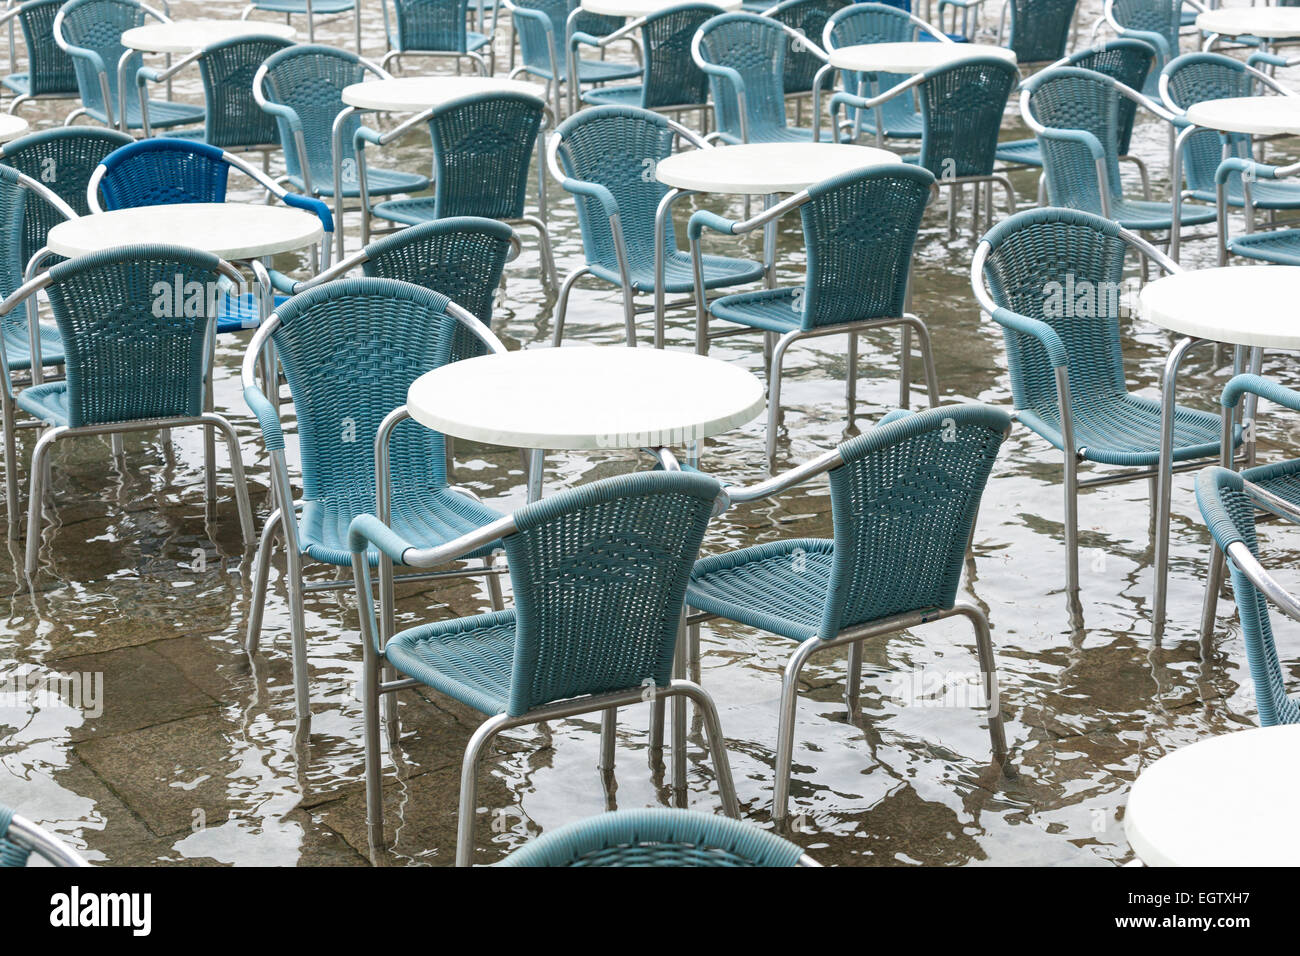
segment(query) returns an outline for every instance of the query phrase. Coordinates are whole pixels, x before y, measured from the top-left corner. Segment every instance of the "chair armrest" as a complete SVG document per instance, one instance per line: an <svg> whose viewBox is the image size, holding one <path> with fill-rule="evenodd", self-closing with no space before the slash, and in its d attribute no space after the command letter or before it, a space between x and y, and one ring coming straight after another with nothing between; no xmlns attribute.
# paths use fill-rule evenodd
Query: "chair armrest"
<svg viewBox="0 0 1300 956"><path fill-rule="evenodd" d="M286 205L313 213L319 218L326 233L333 234L334 228L332 214L327 204L318 199L289 192L285 192L282 198Z"/></svg>
<svg viewBox="0 0 1300 956"><path fill-rule="evenodd" d="M575 31L569 38L570 49L575 49L580 44L597 47L602 46L601 39L585 32L579 31Z"/></svg>
<svg viewBox="0 0 1300 956"><path fill-rule="evenodd" d="M304 129L302 122L296 111L285 105L259 99L258 106L264 111L286 122L292 132L303 133Z"/></svg>
<svg viewBox="0 0 1300 956"><path fill-rule="evenodd" d="M405 552L415 549L415 544L405 540L377 517L371 514L360 514L350 522L348 538L350 551L354 553L364 553L371 544L396 564L403 565Z"/></svg>
<svg viewBox="0 0 1300 956"><path fill-rule="evenodd" d="M701 59L696 59L696 63L704 73L725 79L731 83L734 93L739 97L743 97L747 94L744 80L739 72L733 68L706 62Z"/></svg>
<svg viewBox="0 0 1300 956"><path fill-rule="evenodd" d="M617 202L611 191L604 185L566 177L561 182L562 187L568 192L594 199L600 202L606 215L612 218L619 215L620 210Z"/></svg>
<svg viewBox="0 0 1300 956"><path fill-rule="evenodd" d="M735 234L735 227L739 224L708 210L701 210L692 214L688 222L688 238L692 240L699 239L702 235L705 228L724 234Z"/></svg>
<svg viewBox="0 0 1300 956"><path fill-rule="evenodd" d="M1121 27L1114 23L1117 32L1120 37L1142 40L1155 48L1159 54L1161 63L1167 63L1170 58L1170 49L1165 37L1155 32Z"/></svg>
<svg viewBox="0 0 1300 956"><path fill-rule="evenodd" d="M1100 142L1094 134L1085 130L1078 130L1051 128L1045 128L1035 134L1046 139L1074 143L1083 146L1089 150L1093 159L1100 162L1105 159L1106 154Z"/></svg>
<svg viewBox="0 0 1300 956"><path fill-rule="evenodd" d="M1287 67L1292 65L1291 61L1283 57L1273 53L1260 51L1251 54L1246 61L1247 65L1258 68L1261 64L1278 67Z"/></svg>
<svg viewBox="0 0 1300 956"><path fill-rule="evenodd" d="M273 290L288 295L296 294L296 288L301 282L274 269L269 269L268 274Z"/></svg>
<svg viewBox="0 0 1300 956"><path fill-rule="evenodd" d="M265 444L268 450L273 451L283 450L285 446L283 433L279 416L275 408L259 387L254 385L245 387L243 394L246 404L257 418L263 434Z"/></svg>
<svg viewBox="0 0 1300 956"><path fill-rule="evenodd" d="M1001 307L993 311L991 316L998 324L1013 331L1033 337L1045 348L1053 368L1061 368L1068 367L1068 354L1056 331L1046 323L1041 320L1031 318Z"/></svg>
<svg viewBox="0 0 1300 956"><path fill-rule="evenodd" d="M1294 411L1300 411L1300 392L1286 387L1275 381L1255 374L1240 374L1233 377L1224 388L1220 403L1226 408L1235 408L1243 394L1252 394Z"/></svg>
<svg viewBox="0 0 1300 956"><path fill-rule="evenodd" d="M354 134L354 142L359 143L365 142L377 146L383 146L382 134L372 128L363 125L358 128Z"/></svg>
<svg viewBox="0 0 1300 956"><path fill-rule="evenodd" d="M1244 176L1253 179L1276 179L1280 171L1280 167L1273 165L1261 163L1242 157L1229 157L1221 162L1216 170L1215 179L1217 185L1223 185L1232 173L1240 173Z"/></svg>

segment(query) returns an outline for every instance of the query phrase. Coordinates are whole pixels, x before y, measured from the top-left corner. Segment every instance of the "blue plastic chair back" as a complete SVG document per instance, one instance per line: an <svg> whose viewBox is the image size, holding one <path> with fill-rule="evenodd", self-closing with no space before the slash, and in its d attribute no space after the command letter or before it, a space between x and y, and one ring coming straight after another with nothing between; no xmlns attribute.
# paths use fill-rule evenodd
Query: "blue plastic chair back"
<svg viewBox="0 0 1300 956"><path fill-rule="evenodd" d="M293 45L291 40L275 36L251 36L225 40L206 47L198 63L205 93L205 124L204 141L210 145L234 150L271 145L277 143L277 129L274 119L259 108L252 95L252 81L256 72L266 60L277 52Z"/></svg>
<svg viewBox="0 0 1300 956"><path fill-rule="evenodd" d="M70 0L63 7L63 35L71 45L91 52L94 57L74 53L72 57L82 104L90 111L117 117L119 104L118 73L119 61L127 50L120 38L126 30L146 24L149 20L144 8L137 0ZM138 52L130 56L125 76L134 78L143 57ZM130 82L124 93L130 110L138 103L138 87ZM108 90L113 101L106 106L100 81L101 69L106 77Z"/></svg>
<svg viewBox="0 0 1300 956"><path fill-rule="evenodd" d="M525 506L513 515L518 531L504 538L515 599L516 639L507 712L515 716L557 700L634 688L649 682L664 687L671 679L673 653L687 584L721 486L714 478L696 472L641 472L598 481Z"/></svg>
<svg viewBox="0 0 1300 956"><path fill-rule="evenodd" d="M1141 40L1122 38L1089 49L1078 51L1070 56L1067 65L1088 69L1107 75L1131 89L1143 91L1156 57L1155 49ZM1120 155L1128 155L1138 104L1127 97L1120 97L1118 109L1118 149Z"/></svg>
<svg viewBox="0 0 1300 956"><path fill-rule="evenodd" d="M428 122L434 155L435 217L472 216L501 219L517 219L523 216L530 164L546 107L539 97L521 93L492 93L465 97L446 104L433 111Z"/></svg>
<svg viewBox="0 0 1300 956"><path fill-rule="evenodd" d="M747 133L749 142L763 142L778 138L787 127L784 93L785 63L792 39L780 24L767 17L743 12L725 14L710 19L699 29L700 51L705 63L736 72L744 85ZM718 130L730 142L744 141L737 90L731 78L710 73L709 77Z"/></svg>
<svg viewBox="0 0 1300 956"><path fill-rule="evenodd" d="M1185 54L1170 61L1162 71L1168 79L1168 91L1173 103L1184 111L1193 104L1207 100L1252 95L1254 82L1243 63L1225 55L1210 52ZM1203 129L1191 134L1183 144L1183 171L1188 189L1213 193L1216 188L1215 176L1223 155L1224 136L1213 130ZM1250 138L1243 135L1228 135L1227 139L1232 149L1232 155L1249 159ZM1241 174L1233 172L1229 180L1229 189L1241 190Z"/></svg>
<svg viewBox="0 0 1300 956"><path fill-rule="evenodd" d="M1284 676L1272 630L1267 599L1232 562L1227 561L1253 681L1260 725L1265 727L1300 722L1300 708L1287 693ZM1202 516L1217 545L1226 553L1229 546L1238 542L1246 545L1258 559L1259 552L1255 524L1256 505L1245 492L1242 475L1220 467L1202 469L1197 475L1196 496Z"/></svg>
<svg viewBox="0 0 1300 956"><path fill-rule="evenodd" d="M800 208L807 256L805 288L800 305L803 329L903 315L913 246L934 181L932 174L914 166L896 164L844 174L814 185L808 191L811 199Z"/></svg>
<svg viewBox="0 0 1300 956"><path fill-rule="evenodd" d="M938 177L988 176L993 172L1000 128L1008 98L1020 80L1016 65L997 58L979 57L964 60L929 72L919 89L923 133L919 164Z"/></svg>
<svg viewBox="0 0 1300 956"><path fill-rule="evenodd" d="M875 427L839 447L845 463L829 472L834 532L834 544L828 592L820 633L829 638L850 627L909 612L953 607L968 544L988 477L1012 421L1004 411L983 405L956 405L931 409Z"/></svg>
<svg viewBox="0 0 1300 956"><path fill-rule="evenodd" d="M27 57L27 94L33 96L51 96L76 95L79 91L75 66L70 56L55 43L52 27L55 16L67 0L29 0L19 7L17 18L22 30Z"/></svg>
<svg viewBox="0 0 1300 956"><path fill-rule="evenodd" d="M467 52L467 29L469 0L392 0L395 14L395 38L394 49L409 52Z"/></svg>
<svg viewBox="0 0 1300 956"><path fill-rule="evenodd" d="M851 0L784 0L771 10L770 17L784 24L808 39L813 46L821 48L824 28L831 15L848 6ZM786 58L783 87L785 94L811 92L816 74L823 66L825 62L806 48L799 49L792 40L791 49ZM828 73L824 89L832 89L833 77Z"/></svg>
<svg viewBox="0 0 1300 956"><path fill-rule="evenodd" d="M105 211L143 206L185 203L223 203L226 198L229 168L221 149L200 143L174 139L154 138L136 142L118 149L102 161L105 171L99 183L100 204Z"/></svg>
<svg viewBox="0 0 1300 956"><path fill-rule="evenodd" d="M722 12L718 6L706 3L688 3L666 9L646 18L641 31L641 43L644 56L641 107L649 109L706 103L708 93L708 78L694 61L691 52L691 44L695 33L704 23Z"/></svg>
<svg viewBox="0 0 1300 956"><path fill-rule="evenodd" d="M65 261L50 269L49 301L64 344L69 423L72 427L126 421L198 416L203 411L206 349L225 284L217 270L219 258L177 245L126 246Z"/></svg>
<svg viewBox="0 0 1300 956"><path fill-rule="evenodd" d="M1019 64L1056 61L1064 56L1074 18L1078 0L1009 0L1009 40L1006 45L1016 53Z"/></svg>
<svg viewBox="0 0 1300 956"><path fill-rule="evenodd" d="M1031 88L1030 106L1034 116L1043 126L1054 129L1083 131L1094 136L1102 150L1108 190L1112 198L1120 198L1122 186L1118 165L1119 103L1122 98L1111 79L1092 71L1070 66L1039 73L1026 84ZM1047 138L1039 134L1038 140L1043 159L1049 195L1054 205L1101 215L1104 209L1096 162L1087 144L1073 139Z"/></svg>
<svg viewBox="0 0 1300 956"><path fill-rule="evenodd" d="M836 48L863 44L889 42L912 42L919 32L904 10L888 3L852 3L831 16L831 45ZM913 95L900 95L881 104L880 111L885 131L917 126L919 110ZM863 87L863 74L853 71L845 71L844 89L855 94L862 88L864 95L875 95L888 90L909 78L903 74L878 73ZM870 112L863 120L873 123ZM852 120L854 112L850 110L845 113Z"/></svg>

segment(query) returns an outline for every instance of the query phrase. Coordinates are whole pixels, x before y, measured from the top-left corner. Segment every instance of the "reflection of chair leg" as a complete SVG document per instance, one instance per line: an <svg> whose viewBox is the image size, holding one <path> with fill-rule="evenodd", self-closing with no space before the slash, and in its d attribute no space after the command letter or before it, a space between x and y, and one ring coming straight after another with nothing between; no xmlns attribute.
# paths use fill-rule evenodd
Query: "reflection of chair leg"
<svg viewBox="0 0 1300 956"><path fill-rule="evenodd" d="M556 347L561 346L568 303L571 291L579 278L589 272L588 268L584 266L570 273L564 280L560 288L555 313L552 345Z"/></svg>
<svg viewBox="0 0 1300 956"><path fill-rule="evenodd" d="M455 863L458 868L472 865L474 847L474 833L476 819L479 763L487 747L509 718L504 713L490 718L478 727L467 744L461 770Z"/></svg>
<svg viewBox="0 0 1300 956"><path fill-rule="evenodd" d="M246 638L246 648L249 654L256 654L259 646L266 596L269 582L270 560L275 537L282 515L280 510L276 508L269 516L263 530L259 547L256 555L252 599L250 607Z"/></svg>
<svg viewBox="0 0 1300 956"><path fill-rule="evenodd" d="M1219 592L1222 586L1225 568L1225 560L1224 555L1217 545L1212 543L1212 550L1206 588L1203 603L1200 630L1200 636L1204 641L1212 636L1215 626Z"/></svg>
<svg viewBox="0 0 1300 956"><path fill-rule="evenodd" d="M793 743L798 691L798 678L804 664L821 643L820 638L810 638L800 645L788 662L783 674L779 713L772 817L778 832L783 831L787 819L793 757Z"/></svg>
<svg viewBox="0 0 1300 956"><path fill-rule="evenodd" d="M29 580L34 576L36 569L41 537L41 521L45 488L48 476L48 460L51 447L67 430L64 426L47 429L40 437L32 454L29 496L29 506L25 568Z"/></svg>
<svg viewBox="0 0 1300 956"><path fill-rule="evenodd" d="M611 707L601 712L601 726L600 753L598 767L602 774L612 776L615 768L615 744L617 725L617 708Z"/></svg>
<svg viewBox="0 0 1300 956"><path fill-rule="evenodd" d="M991 746L994 760L999 763L1005 762L1008 752L1003 721L1000 706L996 667L988 621L983 611L976 606L963 601L957 603L955 610L969 619L975 632L978 659L984 679Z"/></svg>
<svg viewBox="0 0 1300 956"><path fill-rule="evenodd" d="M9 538L18 539L20 532L21 522L18 510L19 506L19 496L17 466L16 418L14 402L9 387L6 386L0 394L0 406L2 410L4 437L4 463L6 475L6 490L8 533Z"/></svg>

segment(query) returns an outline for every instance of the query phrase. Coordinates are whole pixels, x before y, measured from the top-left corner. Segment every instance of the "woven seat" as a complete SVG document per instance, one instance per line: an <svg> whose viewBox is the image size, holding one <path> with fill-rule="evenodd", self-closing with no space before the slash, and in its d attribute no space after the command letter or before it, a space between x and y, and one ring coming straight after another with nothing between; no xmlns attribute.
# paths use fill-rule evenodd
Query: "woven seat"
<svg viewBox="0 0 1300 956"><path fill-rule="evenodd" d="M30 370L32 358L28 328L12 326L6 324L3 329L3 347L10 372ZM40 351L43 366L54 366L63 364L63 345L57 329L43 322L39 327Z"/></svg>
<svg viewBox="0 0 1300 956"><path fill-rule="evenodd" d="M1254 260L1286 265L1300 265L1300 229L1293 228L1232 236L1227 243L1227 251L1233 255Z"/></svg>
<svg viewBox="0 0 1300 956"><path fill-rule="evenodd" d="M704 288L711 290L759 280L763 274L762 265L753 261L717 255L705 255L702 259L704 271ZM664 291L669 294L690 293L695 287L689 252L671 248L664 260ZM653 292L655 286L653 262L640 258L631 263L630 278L634 291L645 293ZM618 270L603 264L594 264L589 267L590 274L613 284L621 282Z"/></svg>
<svg viewBox="0 0 1300 956"><path fill-rule="evenodd" d="M595 817L546 832L495 865L506 867L769 867L816 866L797 845L752 824L687 810L651 808L606 812Z"/></svg>
<svg viewBox="0 0 1300 956"><path fill-rule="evenodd" d="M70 56L58 46L53 35L53 20L66 0L29 0L6 11L1 20L16 18L21 30L29 68L25 71L12 73L0 78L0 83L16 95L8 110L15 114L21 104L33 99L63 99L76 98L79 94L75 68Z"/></svg>
<svg viewBox="0 0 1300 956"><path fill-rule="evenodd" d="M445 622L430 623L399 632L385 646L385 656L394 667L424 684L487 715L503 714L507 708L516 642L516 612L508 610Z"/></svg>
<svg viewBox="0 0 1300 956"><path fill-rule="evenodd" d="M36 418L54 425L65 426L69 424L69 408L68 387L66 381L55 381L29 387L18 393L15 401L18 406Z"/></svg>
<svg viewBox="0 0 1300 956"><path fill-rule="evenodd" d="M694 608L797 641L802 641L819 634L832 571L834 543L828 539L793 539L749 547L701 559L692 574L688 600Z"/></svg>
<svg viewBox="0 0 1300 956"><path fill-rule="evenodd" d="M1110 202L1110 217L1128 229L1142 231L1157 231L1169 229L1173 223L1170 203L1162 201L1115 197ZM1182 205L1179 214L1179 223L1183 226L1193 226L1216 222L1217 214L1213 207L1194 205Z"/></svg>
<svg viewBox="0 0 1300 956"><path fill-rule="evenodd" d="M999 161L1019 165L1037 167L1042 167L1042 155L1037 139L1003 141L999 143L995 155Z"/></svg>

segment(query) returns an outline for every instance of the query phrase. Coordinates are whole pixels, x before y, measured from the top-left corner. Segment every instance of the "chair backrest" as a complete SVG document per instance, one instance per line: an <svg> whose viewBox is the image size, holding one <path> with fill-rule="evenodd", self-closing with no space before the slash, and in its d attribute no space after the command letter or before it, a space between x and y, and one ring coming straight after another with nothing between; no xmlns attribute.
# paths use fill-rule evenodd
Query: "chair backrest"
<svg viewBox="0 0 1300 956"><path fill-rule="evenodd" d="M61 10L62 37L73 47L90 51L94 58L78 52L72 54L81 99L85 108L117 115L119 103L118 92L118 64L127 49L121 41L122 32L143 25L149 20L145 7L136 0L69 0ZM141 61L141 54L135 52L129 60L125 76L134 78ZM138 88L131 82L123 93L130 104L138 101ZM105 105L100 79L102 69L112 101Z"/></svg>
<svg viewBox="0 0 1300 956"><path fill-rule="evenodd" d="M963 60L928 72L919 89L923 133L920 164L939 178L990 175L994 168L998 137L1008 98L1020 79L1015 65L999 58L978 57Z"/></svg>
<svg viewBox="0 0 1300 956"><path fill-rule="evenodd" d="M395 279L365 277L336 280L303 292L277 308L278 323L271 334L293 398L298 425L303 502L316 503L340 516L342 528L356 515L375 509L374 439L381 421L394 409L405 403L408 386L419 376L448 362L455 319L447 314L448 296ZM407 426L396 429L391 446L394 510L400 512L406 492L423 494L446 486L444 437L425 427Z"/></svg>
<svg viewBox="0 0 1300 956"><path fill-rule="evenodd" d="M215 43L205 48L199 62L205 97L205 143L230 150L272 145L278 140L275 120L257 106L252 94L252 82L258 68L271 56L280 50L293 45L292 41L281 37L266 35L233 38Z"/></svg>
<svg viewBox="0 0 1300 956"><path fill-rule="evenodd" d="M767 17L743 12L725 14L712 18L700 27L695 37L703 63L735 72L744 84L745 104L745 123L749 142L762 142L771 139L787 126L783 82L786 58L792 38L783 25ZM705 67L709 77L718 130L728 141L739 142L745 138L736 87L729 77L712 72Z"/></svg>
<svg viewBox="0 0 1300 956"><path fill-rule="evenodd" d="M84 127L51 129L28 135L0 146L0 160L46 186L80 215L88 215L87 187L92 174L105 157L117 149L135 141L128 134L114 130ZM64 219L50 204L36 194L29 194L24 221L22 260L25 264L45 244L48 231Z"/></svg>
<svg viewBox="0 0 1300 956"><path fill-rule="evenodd" d="M66 0L29 0L19 7L17 17L22 30L27 56L29 91L32 96L53 95L75 95L79 92L74 64L69 55L56 44L53 34L53 21Z"/></svg>
<svg viewBox="0 0 1300 956"><path fill-rule="evenodd" d="M1133 90L1143 90L1156 58L1156 50L1142 40L1122 38L1072 54L1065 65L1088 69L1107 75ZM1137 108L1136 102L1122 97L1119 104L1118 147L1120 155L1128 155Z"/></svg>
<svg viewBox="0 0 1300 956"><path fill-rule="evenodd" d="M850 0L784 0L767 13L770 17L784 24L802 36L815 48L821 48L824 29L831 15L849 5ZM786 94L811 92L816 73L825 62L810 51L808 45L791 38L791 48L786 58L783 87ZM830 88L831 79L828 75L826 88Z"/></svg>
<svg viewBox="0 0 1300 956"><path fill-rule="evenodd" d="M1006 45L1014 51L1020 64L1054 61L1063 58L1079 0L1008 0L1010 38Z"/></svg>
<svg viewBox="0 0 1300 956"><path fill-rule="evenodd" d="M516 0L514 7L541 12L546 18L545 24L538 18L523 16L512 18L519 41L521 64L550 72L551 67L551 45L553 41L557 67L561 72L561 81L567 64L568 47L567 40L567 18L578 5L579 0ZM584 13L575 24L575 29L593 35L602 35L609 32L610 22L596 20ZM620 19L613 28L623 25Z"/></svg>
<svg viewBox="0 0 1300 956"><path fill-rule="evenodd" d="M5 298L22 284L26 260L22 258L24 216L28 201L27 191L19 180L19 172L10 166L0 165L0 256L0 298ZM24 310L15 309L2 318L5 329L25 327L27 316Z"/></svg>
<svg viewBox="0 0 1300 956"><path fill-rule="evenodd" d="M894 42L909 42L915 39L918 31L906 10L886 3L854 3L831 15L823 32L823 39L830 49L871 43ZM882 120L886 129L897 128L901 123L913 119L918 112L913 95L895 97L883 103L880 108ZM875 75L865 93L872 94L883 92L908 79L908 75L880 73ZM850 71L845 77L844 89L857 93L862 74Z"/></svg>
<svg viewBox="0 0 1300 956"><path fill-rule="evenodd" d="M1167 104L1182 113L1196 103L1212 99L1251 96L1255 82L1242 62L1218 53L1187 53L1170 61L1162 71L1167 80ZM1202 129L1190 134L1184 142L1182 154L1183 171L1188 189L1215 191L1215 173L1223 157L1223 135L1214 130ZM1249 157L1249 137L1240 134L1227 136L1235 156ZM1240 173L1232 173L1231 183L1240 186Z"/></svg>
<svg viewBox="0 0 1300 956"><path fill-rule="evenodd" d="M276 121L287 174L301 178L305 169L294 136L295 129L301 131L306 149L305 161L313 185L333 183L333 122L345 107L341 95L344 87L365 80L366 70L360 58L353 53L327 46L299 44L282 50L265 61L263 91L268 102L289 109L291 117L276 115ZM341 161L355 163L353 134L360 124L360 116L353 115L345 125Z"/></svg>
<svg viewBox="0 0 1300 956"><path fill-rule="evenodd" d="M224 287L218 257L181 246L141 245L122 247L61 262L50 269L49 301L63 341L66 360L69 423L72 427L123 421L197 416L203 412L206 349Z"/></svg>
<svg viewBox="0 0 1300 956"><path fill-rule="evenodd" d="M1261 727L1300 722L1300 707L1289 697L1271 626L1267 598L1232 561L1227 561L1254 687L1259 720ZM1242 475L1220 467L1208 467L1197 473L1196 496L1202 516L1217 545L1226 553L1230 545L1240 542L1258 559L1259 551L1255 525L1256 505L1245 491Z"/></svg>
<svg viewBox="0 0 1300 956"><path fill-rule="evenodd" d="M557 156L566 174L573 179L597 183L611 192L619 210L624 240L630 259L652 256L655 247L654 218L660 201L669 189L653 175L645 175L656 163L672 154L674 134L666 118L652 111L620 107L595 107L576 113L559 126ZM600 201L585 195L574 195L587 264L618 270L618 263L609 219ZM677 248L672 220L665 222L667 249Z"/></svg>
<svg viewBox="0 0 1300 956"><path fill-rule="evenodd" d="M688 3L663 10L646 18L641 30L641 43L644 56L641 106L648 109L706 103L708 93L708 78L694 61L691 52L692 38L701 25L722 12L721 8L709 3Z"/></svg>
<svg viewBox="0 0 1300 956"><path fill-rule="evenodd" d="M446 52L465 53L467 49L467 23L469 0L391 0L394 6L396 39L395 49L408 52Z"/></svg>
<svg viewBox="0 0 1300 956"><path fill-rule="evenodd" d="M225 201L230 167L221 149L201 143L177 139L153 138L136 142L116 150L102 161L105 171L98 184L100 205L105 210L182 203L221 203Z"/></svg>
<svg viewBox="0 0 1300 956"><path fill-rule="evenodd" d="M799 306L803 329L902 315L904 311L913 246L935 179L929 172L915 166L895 164L842 174L808 188L809 200L800 208L807 258L805 289Z"/></svg>
<svg viewBox="0 0 1300 956"><path fill-rule="evenodd" d="M507 712L517 716L544 704L562 699L639 687L647 681L662 687L670 681L674 648L687 583L721 486L715 479L697 472L642 472L601 480L525 506L513 514L517 531L504 537L515 601L516 639Z"/></svg>
<svg viewBox="0 0 1300 956"><path fill-rule="evenodd" d="M600 867L604 866L713 867L797 867L804 855L801 847L751 823L694 811L662 808L646 808L608 812L544 833L496 864L505 867Z"/></svg>
<svg viewBox="0 0 1300 956"><path fill-rule="evenodd" d="M1102 150L1108 190L1112 198L1122 195L1118 163L1119 92L1113 79L1094 71L1072 67L1063 67L1042 72L1029 80L1031 112L1040 124L1051 129L1081 130L1095 137ZM1100 214L1104 211L1096 161L1090 149L1082 142L1039 136L1038 141L1043 157L1048 193L1053 205Z"/></svg>
<svg viewBox="0 0 1300 956"><path fill-rule="evenodd" d="M490 328L494 299L511 246L512 228L496 220L473 217L455 217L420 224L400 230L365 246L364 275L409 282L446 295ZM486 352L481 340L459 323L453 338L450 362Z"/></svg>
<svg viewBox="0 0 1300 956"><path fill-rule="evenodd" d="M530 164L546 107L539 97L524 93L489 93L468 96L444 104L433 111L428 122L433 148L436 217L467 216L515 220L523 216Z"/></svg>
<svg viewBox="0 0 1300 956"><path fill-rule="evenodd" d="M1113 0L1112 14L1116 22L1124 29L1146 31L1160 35L1166 42L1170 56L1177 56L1179 52L1179 38L1183 0Z"/></svg>
<svg viewBox="0 0 1300 956"><path fill-rule="evenodd" d="M1059 336L1068 356L1072 397L1123 393L1126 389L1120 331L1121 294L1127 245L1116 222L1088 213L1059 208L1025 210L998 223L983 238L990 246L982 276L992 297L1000 308L1047 323ZM1038 339L1003 327L1013 399L1017 408L1054 408L1057 402L1053 364Z"/></svg>
<svg viewBox="0 0 1300 956"><path fill-rule="evenodd" d="M834 536L829 585L820 633L827 640L847 628L903 613L953 607L967 547L988 477L1012 421L1007 413L989 406L968 404L937 407L878 426L839 446L844 463L829 472Z"/></svg>

